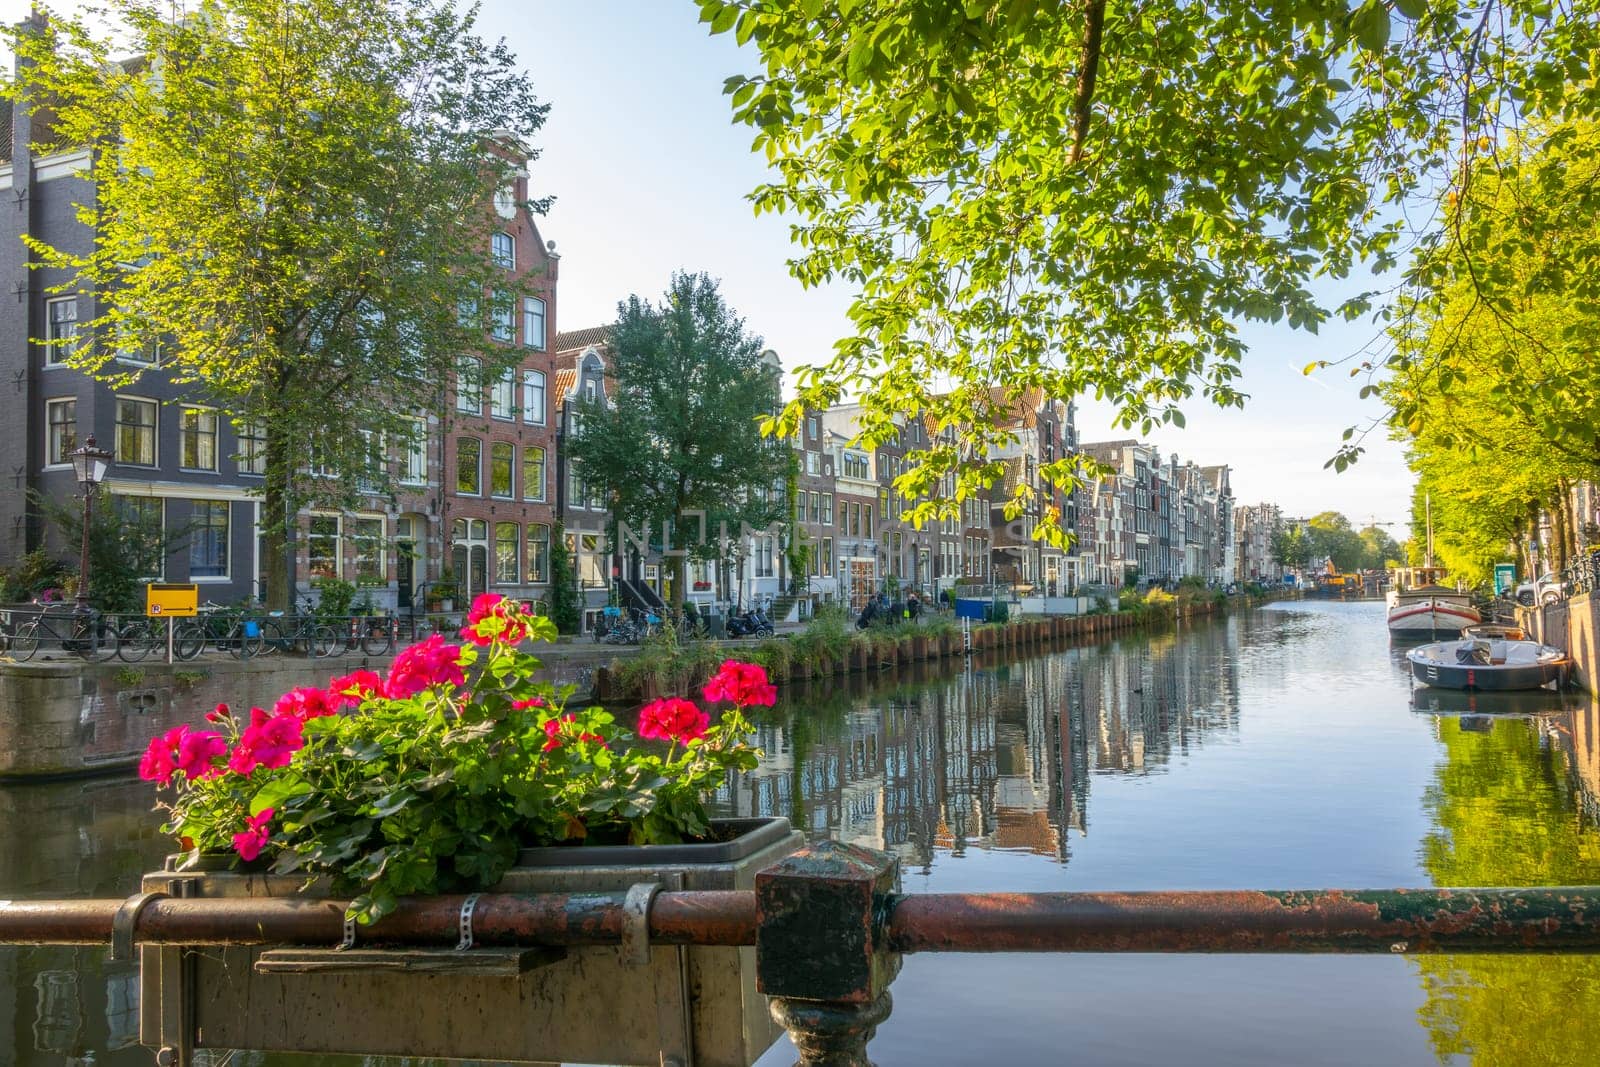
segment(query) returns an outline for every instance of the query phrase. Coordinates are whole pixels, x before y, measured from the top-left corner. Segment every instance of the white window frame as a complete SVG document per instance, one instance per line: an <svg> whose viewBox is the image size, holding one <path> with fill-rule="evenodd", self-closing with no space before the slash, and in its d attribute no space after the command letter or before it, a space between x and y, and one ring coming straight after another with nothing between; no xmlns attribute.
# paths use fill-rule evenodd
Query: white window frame
<svg viewBox="0 0 1600 1067"><path fill-rule="evenodd" d="M545 426L547 417L547 379L544 372L537 370L525 370L522 377L522 415L524 423Z"/></svg>
<svg viewBox="0 0 1600 1067"><path fill-rule="evenodd" d="M489 441L486 484L487 496L492 499L503 500L516 500L517 450L513 443L506 441ZM504 493L495 492L494 481L496 463L495 454L502 449L510 455L507 463L508 477L508 484Z"/></svg>
<svg viewBox="0 0 1600 1067"><path fill-rule="evenodd" d="M386 526L383 514L358 513L350 517L350 541L353 549L352 564L352 578L358 582L363 580L387 582ZM376 574L366 577L361 573L362 543L372 539L376 563ZM366 537L360 532L362 523L377 523L378 531L375 539Z"/></svg>
<svg viewBox="0 0 1600 1067"><path fill-rule="evenodd" d="M546 348L547 310L546 302L542 298L529 296L524 298L522 311L524 343L526 347L541 351ZM535 339L535 323L537 323L537 336Z"/></svg>
<svg viewBox="0 0 1600 1067"><path fill-rule="evenodd" d="M489 386L491 418L507 421L515 420L516 414L517 373L515 366L505 369L499 377Z"/></svg>
<svg viewBox="0 0 1600 1067"><path fill-rule="evenodd" d="M154 398L124 394L116 394L113 398L115 406L113 413L113 447L114 461L117 465L148 469L158 468L160 461L160 402ZM153 411L155 416L150 425L151 443L151 462L145 464L122 458L122 433L121 406L124 402L146 405Z"/></svg>
<svg viewBox="0 0 1600 1067"><path fill-rule="evenodd" d="M309 517L306 532L306 572L309 580L342 579L344 574L344 539L345 535L343 517L337 513L321 512L312 512ZM333 525L333 548L331 557L333 561L333 572L331 576L313 574L313 561L315 557L312 551L313 540L326 536L313 533L316 522L332 520Z"/></svg>
<svg viewBox="0 0 1600 1067"><path fill-rule="evenodd" d="M515 342L515 309L508 294L502 291L495 291L491 308L490 331L492 339L505 343Z"/></svg>
<svg viewBox="0 0 1600 1067"><path fill-rule="evenodd" d="M80 326L78 303L79 297L75 295L51 298L45 300L45 330L47 342L44 361L46 366L63 366L66 362L62 355L77 345L62 342L78 342ZM71 312L70 317L56 318L56 308L69 308ZM70 329L58 331L59 324L71 323Z"/></svg>
<svg viewBox="0 0 1600 1067"><path fill-rule="evenodd" d="M462 358L459 362L456 375L456 411L481 416L483 404L484 385L482 360L476 357L468 356Z"/></svg>
<svg viewBox="0 0 1600 1067"><path fill-rule="evenodd" d="M179 424L179 452L178 456L180 469L188 471L215 472L219 470L220 432L221 419L216 408L199 405L184 404L180 407ZM208 467L197 462L193 465L186 464L186 438L189 433L187 423L191 412L197 416L209 416L211 420L211 463ZM203 436L199 429L201 419L197 418L195 431L196 441L196 459L199 460L200 443Z"/></svg>
<svg viewBox="0 0 1600 1067"><path fill-rule="evenodd" d="M413 425L414 431L407 435L401 443L402 465L401 483L409 485L425 485L427 481L427 425L424 419L414 418L409 420Z"/></svg>
<svg viewBox="0 0 1600 1067"><path fill-rule="evenodd" d="M522 570L524 553L523 528L520 523L509 520L497 520L491 527L491 544L493 564L493 585L520 585L522 581ZM503 542L500 535L503 527L510 527L514 532L510 542L511 550L509 556L512 572L510 577L503 576L501 571L502 555L501 550Z"/></svg>
<svg viewBox="0 0 1600 1067"><path fill-rule="evenodd" d="M544 502L546 498L546 485L549 467L549 452L544 446L528 445L522 448L523 500L533 502ZM539 464L539 476L537 485L530 485L527 475L528 469L528 455L536 450L542 457Z"/></svg>
<svg viewBox="0 0 1600 1067"><path fill-rule="evenodd" d="M514 270L516 266L516 239L514 235L504 231L496 231L491 238L491 257L495 265L507 270Z"/></svg>
<svg viewBox="0 0 1600 1067"><path fill-rule="evenodd" d="M231 569L234 562L231 541L233 530L232 501L226 499L192 498L190 502L191 512L189 523L189 582L194 583L223 583L231 581ZM194 570L194 547L196 540L195 532L199 529L194 518L195 507L200 504L221 504L226 521L222 527L223 573L215 575L195 575Z"/></svg>
<svg viewBox="0 0 1600 1067"><path fill-rule="evenodd" d="M161 541L157 567L155 573L140 575L140 580L153 581L162 581L165 577L168 545L165 539L165 523L166 501L164 497L117 493L112 495L112 506L115 514L123 506L120 502L126 500L140 502L141 507L147 503L155 503L156 523L161 532Z"/></svg>
<svg viewBox="0 0 1600 1067"><path fill-rule="evenodd" d="M552 536L549 524L541 523L527 523L524 528L524 534L526 550L525 572L528 583L547 583L549 579L549 564L552 542ZM534 565L534 549L535 541L534 534L535 530L544 530L543 553L541 560L542 566L536 569Z"/></svg>
<svg viewBox="0 0 1600 1067"><path fill-rule="evenodd" d="M264 477L267 459L266 450L266 431L262 424L245 421L234 421L232 425L237 446L235 463L238 475L245 477Z"/></svg>
<svg viewBox="0 0 1600 1067"><path fill-rule="evenodd" d="M64 467L71 466L70 453L78 447L78 423L76 412L77 396L46 399L45 404L45 458L47 467ZM54 409L66 405L71 405L73 414L71 422L72 427L71 448L65 447L69 442L61 441L60 454L57 458L57 444L55 434L56 422L51 415Z"/></svg>
<svg viewBox="0 0 1600 1067"><path fill-rule="evenodd" d="M471 435L461 435L457 437L455 453L455 468L451 483L454 493L459 496L480 497L484 495L484 452L482 439ZM476 467L476 491L466 491L460 488L461 454L461 446L464 441L470 441L476 444L478 455Z"/></svg>

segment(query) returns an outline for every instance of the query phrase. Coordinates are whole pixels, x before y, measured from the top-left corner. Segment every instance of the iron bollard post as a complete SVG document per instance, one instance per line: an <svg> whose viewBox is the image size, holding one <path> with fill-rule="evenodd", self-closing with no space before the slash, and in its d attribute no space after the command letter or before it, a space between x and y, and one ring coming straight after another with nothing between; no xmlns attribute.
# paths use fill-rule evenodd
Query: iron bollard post
<svg viewBox="0 0 1600 1067"><path fill-rule="evenodd" d="M800 1055L795 1067L871 1067L866 1044L890 1013L892 1002L887 988L900 969L900 954L889 950L880 915L886 899L897 888L898 866L896 858L873 850L827 841L791 855L756 875L757 937L757 988L771 998L771 1014L788 1032Z"/></svg>

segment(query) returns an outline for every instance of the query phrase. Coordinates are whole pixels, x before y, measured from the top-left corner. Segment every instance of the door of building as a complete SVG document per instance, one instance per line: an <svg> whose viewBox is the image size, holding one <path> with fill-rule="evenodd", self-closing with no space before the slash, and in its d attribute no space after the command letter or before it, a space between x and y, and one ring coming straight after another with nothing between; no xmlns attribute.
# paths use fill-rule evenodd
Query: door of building
<svg viewBox="0 0 1600 1067"><path fill-rule="evenodd" d="M869 560L855 560L850 560L850 600L852 611L860 612L875 592L875 582L873 570L873 562Z"/></svg>

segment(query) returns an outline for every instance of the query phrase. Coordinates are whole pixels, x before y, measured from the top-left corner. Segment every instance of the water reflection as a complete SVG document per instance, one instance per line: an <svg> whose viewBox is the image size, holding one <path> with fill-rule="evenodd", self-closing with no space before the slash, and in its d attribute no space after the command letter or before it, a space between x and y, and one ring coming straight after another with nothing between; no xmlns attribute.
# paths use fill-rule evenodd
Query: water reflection
<svg viewBox="0 0 1600 1067"><path fill-rule="evenodd" d="M1390 649L1380 604L1309 603L1256 612L1164 635L1060 652L1014 664L980 658L953 674L927 667L785 689L783 705L760 719L765 761L718 797L725 812L786 814L811 835L857 841L901 856L909 891L1362 886L1600 882L1600 706L1541 696L1533 706L1411 688L1404 664ZM1048 1063L1139 1064L1533 1064L1592 1063L1600 961L1579 957L967 957L913 956L895 985L896 1010L873 1044L877 1063ZM0 788L0 896L127 895L166 849L142 782L95 782ZM132 1043L137 1003L132 968L107 963L100 949L0 949L0 1064L24 1067L149 1067L151 1054ZM399 1067L400 1060L236 1055L229 1067ZM788 1064L793 1053L777 1047L762 1063Z"/></svg>
<svg viewBox="0 0 1600 1067"><path fill-rule="evenodd" d="M1236 668L1226 655L1227 629L1212 625L1185 638L1171 635L1119 646L1076 649L1011 665L979 657L957 674L932 681L890 678L887 685L853 679L853 686L820 686L793 693L761 724L759 742L767 754L758 769L729 784L717 800L728 815L785 815L814 838L832 838L892 852L908 867L929 868L938 852L960 858L970 849L1020 851L1069 861L1071 831L1088 834L1089 779L1094 775L1160 774L1175 755L1186 755L1213 736L1237 734L1239 712Z"/></svg>
<svg viewBox="0 0 1600 1067"><path fill-rule="evenodd" d="M1450 886L1600 884L1600 835L1594 831L1600 751L1595 750L1600 704L1587 698L1546 697L1540 713L1520 718L1473 716L1435 720L1443 752L1423 801L1435 824L1421 844L1423 862L1437 884ZM1591 1064L1600 1034L1600 958L1585 956L1458 956L1419 958L1416 964L1427 1001L1418 1013L1440 1058L1459 1056L1486 1067L1503 1064Z"/></svg>

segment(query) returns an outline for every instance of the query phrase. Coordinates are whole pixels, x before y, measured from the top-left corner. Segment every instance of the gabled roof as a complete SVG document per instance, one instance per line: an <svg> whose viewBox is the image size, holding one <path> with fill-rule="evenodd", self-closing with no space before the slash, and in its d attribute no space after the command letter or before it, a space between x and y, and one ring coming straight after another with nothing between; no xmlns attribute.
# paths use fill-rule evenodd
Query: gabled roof
<svg viewBox="0 0 1600 1067"><path fill-rule="evenodd" d="M571 368L559 369L555 372L554 387L555 391L554 398L557 406L566 401L575 389L577 377L576 370Z"/></svg>
<svg viewBox="0 0 1600 1067"><path fill-rule="evenodd" d="M555 352L560 353L580 350L593 346L602 346L608 342L611 329L608 325L569 331L558 332L555 341Z"/></svg>

